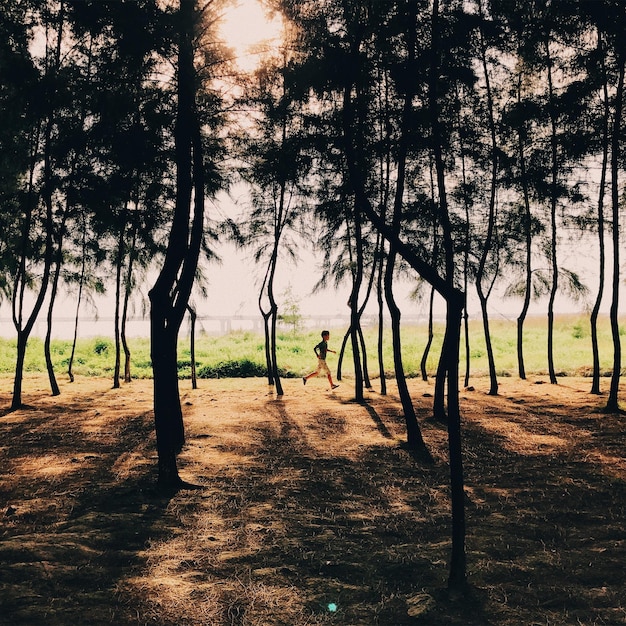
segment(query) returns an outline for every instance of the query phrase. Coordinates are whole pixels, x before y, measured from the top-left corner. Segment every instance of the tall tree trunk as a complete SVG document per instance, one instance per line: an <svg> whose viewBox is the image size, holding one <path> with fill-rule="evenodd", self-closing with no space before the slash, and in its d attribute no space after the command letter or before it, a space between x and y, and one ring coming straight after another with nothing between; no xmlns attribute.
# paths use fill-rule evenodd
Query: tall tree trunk
<svg viewBox="0 0 626 626"><path fill-rule="evenodd" d="M376 270L377 276L376 295L377 293L378 325L377 352L380 381L380 391L381 395L387 395L387 384L383 351L384 347L384 310L383 287L383 267L385 255L385 248L384 239L381 237L377 248L379 252L379 256Z"/></svg>
<svg viewBox="0 0 626 626"><path fill-rule="evenodd" d="M550 256L552 277L548 305L548 341L547 339L549 379L552 384L557 384L557 380L554 362L554 305L558 287L557 238L557 195L558 173L557 130L557 124L554 97L552 71L552 60L550 52L550 42L548 37L545 42L547 58L549 99L549 109L551 132L551 174L550 197L550 213L551 235Z"/></svg>
<svg viewBox="0 0 626 626"><path fill-rule="evenodd" d="M54 271L52 275L52 280L47 315L46 333L44 341L44 350L46 366L52 395L56 396L60 395L60 389L57 382L52 361L51 352L51 341L53 321L53 312L58 290L58 285L61 271L63 251L63 232L65 228L65 222L67 215L68 208L66 207L64 216L59 229L55 265Z"/></svg>
<svg viewBox="0 0 626 626"><path fill-rule="evenodd" d="M363 252L361 232L361 217L358 205L356 202L354 208L355 231L356 265L354 271L354 275L351 296L349 301L350 311L350 333L355 380L355 400L361 403L364 399L364 381L358 331L360 326L360 313L358 301L363 275Z"/></svg>
<svg viewBox="0 0 626 626"><path fill-rule="evenodd" d="M611 185L612 207L613 274L612 283L612 299L610 309L610 319L614 353L613 362L613 369L610 386L609 396L607 401L606 410L610 412L619 412L619 406L618 397L621 372L621 346L618 311L619 305L620 273L620 233L619 224L620 202L620 191L618 183L618 178L620 162L620 146L621 120L623 112L624 80L625 64L624 52L618 54L619 76L615 94L615 106L611 145Z"/></svg>
<svg viewBox="0 0 626 626"><path fill-rule="evenodd" d="M487 63L487 54L482 27L479 32L481 59L484 77L487 103L487 110L491 149L490 159L491 165L491 174L487 231L476 275L476 286L481 308L485 341L487 353L490 384L489 395L498 395L498 384L493 349L490 332L488 308L488 295L489 289L486 293L483 286L486 264L492 249L494 235L496 215L495 211L498 169L497 148L497 142L493 108L494 107ZM483 19L482 0L477 0L479 14Z"/></svg>
<svg viewBox="0 0 626 626"><path fill-rule="evenodd" d="M60 2L59 18L54 55L48 67L48 84L52 86L51 93L47 94L48 109L46 115L43 143L43 187L41 195L45 206L45 247L42 276L35 302L24 325L25 290L29 279L27 275L27 264L34 206L38 202L34 188L34 176L39 152L40 128L38 123L32 146L28 189L26 201L27 207L22 234L21 254L15 279L12 302L13 319L17 334L17 355L11 409L16 410L22 406L22 393L23 371L28 340L43 304L48 288L53 260L53 191L51 149L55 112L56 80L61 58L61 44L63 36L64 12L64 3ZM46 57L48 54L48 47L46 41Z"/></svg>
<svg viewBox="0 0 626 626"><path fill-rule="evenodd" d="M516 322L517 326L517 350L518 372L520 379L525 380L526 376L523 345L524 325L530 305L532 292L532 243L533 239L532 228L532 219L528 179L524 146L524 131L520 124L517 134L517 141L520 176L524 206L524 220L523 224L525 241L525 253L526 257L525 268L525 282L523 304ZM521 70L518 74L517 95L517 103L521 108L522 98L522 73Z"/></svg>
<svg viewBox="0 0 626 626"><path fill-rule="evenodd" d="M82 244L81 267L78 292L77 301L74 319L74 326L71 352L68 364L68 375L70 382L74 382L73 365L75 356L78 333L79 316L82 299L86 270L86 225L83 221L82 228Z"/></svg>
<svg viewBox="0 0 626 626"><path fill-rule="evenodd" d="M605 228L604 205L609 149L609 130L610 106L606 70L604 59L602 32L598 28L597 35L597 46L600 60L604 101L602 125L602 152L601 175L599 184L597 221L599 252L599 263L598 290L590 318L593 364L591 394L601 394L600 379L601 374L598 339L598 328L597 324L604 291L606 257L605 242Z"/></svg>
<svg viewBox="0 0 626 626"><path fill-rule="evenodd" d="M135 202L135 210L132 229L131 240L128 252L128 266L125 274L124 283L124 292L120 330L120 337L122 346L124 353L124 383L131 383L131 353L127 338L126 330L127 326L129 303L132 292L134 263L136 258L137 233L138 227L136 218L137 206Z"/></svg>
<svg viewBox="0 0 626 626"><path fill-rule="evenodd" d="M404 370L402 355L401 328L401 312L396 303L392 286L396 254L391 243L387 261L384 284L385 296L391 319L392 341L395 375L407 430L407 444L410 449L422 452L427 452L426 444L423 439L408 387Z"/></svg>
<svg viewBox="0 0 626 626"><path fill-rule="evenodd" d="M125 256L125 235L127 207L125 207L122 214L118 239L118 246L116 258L115 300L114 323L115 353L115 361L113 377L113 388L118 389L120 385L121 357L120 324L121 316L122 268Z"/></svg>
<svg viewBox="0 0 626 626"><path fill-rule="evenodd" d="M178 384L177 357L177 344L178 334L192 289L203 237L204 203L205 186L203 149L195 101L196 93L193 57L193 40L195 28L196 0L180 0L179 19L178 79L177 84L178 104L175 128L176 186L176 201L168 245L163 265L155 283L149 294L151 305L151 352L153 367L155 429L157 441L159 486L178 489L184 485L179 476L176 458L184 443L184 428ZM190 224L192 189L194 201L191 228Z"/></svg>
<svg viewBox="0 0 626 626"><path fill-rule="evenodd" d="M438 104L439 56L439 0L434 0L432 5L431 62L428 83L428 101L431 124L432 146L435 164L439 202L439 211L443 237L443 248L445 253L447 318L444 342L445 370L448 387L447 403L448 413L448 431L452 519L452 548L448 586L451 591L463 590L466 585L465 515L463 465L462 461L458 375L461 315L466 304L465 295L458 292L454 285L454 269L455 265L453 237L448 209L445 182L445 166L443 157Z"/></svg>

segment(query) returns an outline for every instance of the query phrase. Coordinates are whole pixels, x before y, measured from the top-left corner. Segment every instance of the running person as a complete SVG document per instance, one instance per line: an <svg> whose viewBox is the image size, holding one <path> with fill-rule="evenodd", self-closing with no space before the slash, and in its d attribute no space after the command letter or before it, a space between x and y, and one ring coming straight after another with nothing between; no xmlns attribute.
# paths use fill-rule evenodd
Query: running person
<svg viewBox="0 0 626 626"><path fill-rule="evenodd" d="M303 377L303 384L306 385L308 379L321 373L325 373L330 384L331 390L337 388L339 385L333 383L332 376L330 371L326 362L326 356L328 352L336 353L336 351L328 349L328 342L330 335L329 331L325 330L321 332L322 341L314 347L314 351L318 360L317 369L309 374Z"/></svg>

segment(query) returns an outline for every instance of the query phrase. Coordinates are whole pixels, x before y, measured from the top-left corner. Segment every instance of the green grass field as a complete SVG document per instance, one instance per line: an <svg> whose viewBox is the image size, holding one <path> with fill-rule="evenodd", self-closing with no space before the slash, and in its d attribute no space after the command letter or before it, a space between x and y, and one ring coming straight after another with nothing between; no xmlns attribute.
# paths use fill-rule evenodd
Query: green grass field
<svg viewBox="0 0 626 626"><path fill-rule="evenodd" d="M198 377L264 376L264 336L252 332L240 331L221 336L200 335L196 340L196 362ZM557 319L555 326L555 368L560 375L588 375L591 370L592 359L589 320L583 316L568 316ZM297 378L315 367L313 347L320 339L318 332L294 332L287 330L279 334L279 365L284 376ZM115 347L111 339L101 337L79 340L73 366L74 374L81 376L112 376L115 362ZM496 365L499 376L513 376L517 375L516 330L514 321L492 321L491 326ZM527 373L538 375L547 373L547 321L543 318L531 318L526 322L524 346ZM425 326L404 327L402 336L404 365L407 376L416 376L427 338ZM481 321L475 320L470 323L471 375L481 376L487 374L487 359ZM132 376L136 378L149 378L152 374L148 339L131 339L130 343ZM613 352L608 319L601 319L600 342L601 366L604 374L610 374ZM45 372L42 340L33 337L29 343L25 367L25 372ZM57 377L66 374L71 350L71 341L52 341L52 356ZM15 340L0 339L0 373L11 374L15 366ZM367 346L370 377L375 378L379 375L376 352L377 332L373 327L364 330ZM179 371L182 378L190 377L190 355L188 338L183 338L179 346ZM437 324L433 344L428 361L428 369L431 374L435 371L444 327ZM385 371L393 374L391 339L388 331L384 343ZM338 352L346 329L331 329L330 347ZM350 342L348 342L343 371L348 377L352 371ZM328 356L331 369L335 369L338 356L332 354ZM465 367L464 341L461 347L461 372Z"/></svg>

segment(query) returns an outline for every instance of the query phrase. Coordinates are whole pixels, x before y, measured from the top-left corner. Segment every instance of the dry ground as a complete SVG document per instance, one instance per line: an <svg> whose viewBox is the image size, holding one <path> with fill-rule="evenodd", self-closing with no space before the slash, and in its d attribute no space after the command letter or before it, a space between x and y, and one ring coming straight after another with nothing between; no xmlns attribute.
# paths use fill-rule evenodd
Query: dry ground
<svg viewBox="0 0 626 626"><path fill-rule="evenodd" d="M352 402L349 382L330 394L321 379L286 381L284 399L275 398L261 379L200 381L200 390L190 391L188 381L181 381L188 443L180 459L181 477L201 488L163 495L155 487L155 458L150 381L137 381L113 391L108 380L87 379L63 386L60 398L49 397L44 378L27 378L24 409L0 417L0 466L0 624L53 626L115 624L250 626L325 624L362 625L496 626L626 624L626 575L624 417L600 413L605 398L588 395L589 379L564 378L558 386L503 379L500 398L487 397L484 379L462 395L467 502L468 575L473 589L466 597L450 599L445 592L450 546L445 427L428 419L432 385L415 380L410 383L425 438L436 462L429 466L412 457L402 445L405 427L394 387L386 397L372 390L363 405ZM0 380L0 408L10 405L10 380Z"/></svg>

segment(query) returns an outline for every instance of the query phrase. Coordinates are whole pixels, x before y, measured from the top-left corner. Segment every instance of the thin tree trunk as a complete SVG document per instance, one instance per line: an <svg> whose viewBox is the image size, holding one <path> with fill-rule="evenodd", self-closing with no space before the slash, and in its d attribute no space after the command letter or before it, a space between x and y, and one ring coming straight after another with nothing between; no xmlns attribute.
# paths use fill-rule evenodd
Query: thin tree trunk
<svg viewBox="0 0 626 626"><path fill-rule="evenodd" d="M83 222L82 241L81 270L80 275L76 309L75 313L72 346L71 352L68 364L68 375L70 382L74 382L73 365L75 356L78 333L80 306L81 308L82 297L86 271L86 224Z"/></svg>
<svg viewBox="0 0 626 626"><path fill-rule="evenodd" d="M401 327L401 312L396 303L392 286L396 254L391 244L387 260L384 283L385 296L391 320L393 355L396 380L407 430L407 444L410 449L423 452L427 451L426 445L423 439L408 387L404 370L402 356Z"/></svg>
<svg viewBox="0 0 626 626"><path fill-rule="evenodd" d="M124 353L124 383L131 383L131 353L126 333L129 303L132 291L134 262L136 257L137 224L134 218L131 240L128 253L128 266L125 277L124 284L124 294L121 321L120 334L121 343ZM138 209L135 204L135 211Z"/></svg>
<svg viewBox="0 0 626 626"><path fill-rule="evenodd" d="M428 382L427 362L434 337L433 326L434 304L434 297L435 291L433 287L431 287L429 299L428 329L427 334L427 341L420 363L420 369L423 382Z"/></svg>
<svg viewBox="0 0 626 626"><path fill-rule="evenodd" d="M618 309L619 305L620 275L620 233L619 224L620 202L620 191L618 183L618 177L620 162L620 143L621 121L623 106L625 61L623 53L618 56L619 70L619 76L615 94L615 106L611 148L611 179L612 213L613 270L612 291L612 299L610 309L610 319L614 353L612 374L609 395L605 411L614 412L619 412L619 387L621 372L621 346Z"/></svg>
<svg viewBox="0 0 626 626"><path fill-rule="evenodd" d="M383 279L383 266L385 255L385 247L384 240L381 236L377 249L379 250L379 258L377 266L377 284L376 288L378 311L378 334L377 347L378 365L380 380L380 391L381 395L387 395L387 385L384 358L383 350L384 346L384 319Z"/></svg>
<svg viewBox="0 0 626 626"><path fill-rule="evenodd" d="M63 230L65 227L65 221L67 214L67 206L66 212L60 226L58 238L58 244L55 262L55 268L53 273L47 315L47 327L44 342L44 351L47 371L52 395L56 396L60 395L60 389L57 382L52 361L51 352L51 341L53 321L53 313L57 292L62 263Z"/></svg>
<svg viewBox="0 0 626 626"><path fill-rule="evenodd" d="M557 133L557 126L554 100L552 70L552 61L550 53L549 38L546 38L546 45L549 97L549 107L551 130L551 175L550 208L551 237L550 254L552 278L548 304L548 364L549 376L551 384L557 384L557 380L554 362L554 305L558 288L557 238L557 194L558 172Z"/></svg>
<svg viewBox="0 0 626 626"><path fill-rule="evenodd" d="M498 395L498 384L493 349L490 332L488 309L488 296L483 287L483 282L487 260L492 250L496 216L495 210L498 168L496 131L493 113L493 102L486 55L486 49L482 29L479 29L481 53L481 58L486 90L488 121L491 145L491 174L487 231L476 275L476 286L481 308L485 341L487 353L490 384L489 395ZM479 15L483 18L482 0L477 0Z"/></svg>
<svg viewBox="0 0 626 626"><path fill-rule="evenodd" d="M524 205L524 226L526 261L525 266L525 289L522 307L517 320L517 349L518 371L520 379L525 380L526 376L523 345L524 325L530 305L532 292L532 219L526 162L524 147L524 135L520 126L517 133L520 176ZM521 106L522 82L522 71L518 75L517 99L518 106Z"/></svg>
<svg viewBox="0 0 626 626"><path fill-rule="evenodd" d="M120 227L118 241L118 247L116 261L115 298L114 325L115 353L115 361L113 377L113 388L116 389L120 387L121 355L120 325L121 313L122 267L125 255L124 248L125 246L124 239L126 224L126 208L125 206L120 223Z"/></svg>
<svg viewBox="0 0 626 626"><path fill-rule="evenodd" d="M192 389L198 389L197 380L195 345L197 315L195 309L190 305L186 306L190 316L190 347L191 375Z"/></svg>
<svg viewBox="0 0 626 626"><path fill-rule="evenodd" d="M601 394L600 383L600 363L598 339L598 328L597 324L604 291L606 257L605 242L605 227L604 204L609 148L609 129L610 107L606 71L604 59L603 42L601 32L599 28L597 34L598 40L597 44L601 66L604 102L602 126L602 153L601 174L598 197L598 214L597 219L599 254L599 263L598 290L590 318L593 365L591 394Z"/></svg>
<svg viewBox="0 0 626 626"><path fill-rule="evenodd" d="M445 168L442 151L437 91L439 71L438 66L439 26L439 0L432 0L431 63L428 84L429 109L431 121L432 142L437 178L437 185L439 197L439 209L443 238L443 248L445 253L447 318L444 342L444 358L448 389L448 434L451 492L452 526L452 547L448 585L449 589L456 592L465 589L467 582L465 542L465 521L464 484L461 442L458 376L459 372L458 367L461 317L465 302L465 294L458 293L454 286L454 247L445 186Z"/></svg>

